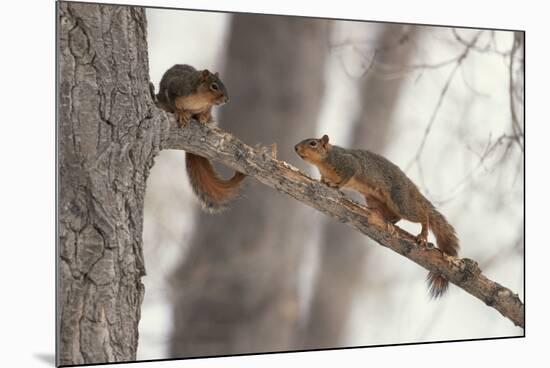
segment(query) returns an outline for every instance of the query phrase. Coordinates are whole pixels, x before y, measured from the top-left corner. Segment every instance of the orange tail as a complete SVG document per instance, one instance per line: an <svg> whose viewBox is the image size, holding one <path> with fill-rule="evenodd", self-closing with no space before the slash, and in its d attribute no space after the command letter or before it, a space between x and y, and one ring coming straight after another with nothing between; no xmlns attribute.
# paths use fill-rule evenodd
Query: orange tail
<svg viewBox="0 0 550 368"><path fill-rule="evenodd" d="M457 256L459 247L459 243L454 229L447 221L443 215L432 206L430 206L429 213L429 225L437 241L438 248L450 256ZM439 274L433 272L429 272L427 279L431 296L435 299L440 297L448 290L449 281Z"/></svg>
<svg viewBox="0 0 550 368"><path fill-rule="evenodd" d="M201 156L186 152L186 166L189 179L194 192L198 197L202 207L207 211L213 213L218 213L227 209L227 203L238 195L240 184L245 177L245 175L237 171L232 178L225 181L219 178L209 160Z"/></svg>

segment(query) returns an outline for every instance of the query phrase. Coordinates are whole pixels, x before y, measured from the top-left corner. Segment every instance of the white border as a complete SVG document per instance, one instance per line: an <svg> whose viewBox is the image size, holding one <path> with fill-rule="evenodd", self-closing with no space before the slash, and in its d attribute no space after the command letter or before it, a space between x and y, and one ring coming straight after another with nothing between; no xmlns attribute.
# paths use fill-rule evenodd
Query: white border
<svg viewBox="0 0 550 368"><path fill-rule="evenodd" d="M549 81L548 28L542 1L535 5L524 2L464 0L451 2L437 1L380 1L374 2L343 0L336 2L314 2L281 0L265 2L240 0L178 1L135 1L128 2L133 5L147 5L345 18L522 29L527 30L527 187L527 335L526 339L435 344L427 345L205 359L134 364L133 367L246 367L357 366L457 367L472 366L501 367L518 366L543 356L542 344L547 345L548 306L547 265L549 244L544 230L548 216L548 149L549 129L547 85ZM2 339L1 366L47 366L54 352L54 86L54 1L35 0L3 4L1 26L2 48L2 113L1 173L0 187L2 264L0 268L2 284L0 332ZM104 367L120 367L128 365L104 365Z"/></svg>

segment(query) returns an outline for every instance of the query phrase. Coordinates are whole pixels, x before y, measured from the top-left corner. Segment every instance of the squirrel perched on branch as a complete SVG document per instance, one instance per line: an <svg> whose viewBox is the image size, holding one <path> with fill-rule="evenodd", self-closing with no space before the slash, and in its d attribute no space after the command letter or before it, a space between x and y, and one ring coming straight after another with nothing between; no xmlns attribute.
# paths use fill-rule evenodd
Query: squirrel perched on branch
<svg viewBox="0 0 550 368"><path fill-rule="evenodd" d="M430 228L436 237L438 248L448 255L457 256L459 246L457 237L454 229L440 212L423 196L415 185L398 166L381 156L366 150L352 149L347 149L329 144L329 137L325 135L319 139L312 138L303 140L295 146L295 150L299 156L307 162L317 167L321 175L321 182L331 187L339 189L344 188L356 191L364 196L368 207L376 212L393 225L401 219L422 224L421 232L416 238L418 244L426 246L427 242L428 232ZM449 281L439 274L430 271L427 278L431 296L437 298L443 295L448 288Z"/></svg>
<svg viewBox="0 0 550 368"><path fill-rule="evenodd" d="M196 118L200 123L207 124L212 122L211 110L213 106L227 103L229 98L226 88L220 79L218 73L212 73L206 69L199 71L189 65L176 64L166 71L161 79L158 94L154 94L154 86L150 83L151 95L157 106L168 112L175 113L181 128L185 126L192 118ZM213 213L219 213L227 208L227 203L238 195L240 185L245 175L237 171L230 180L223 180L219 178L209 160L201 156L186 152L186 166L189 179L194 192L198 197L202 207L207 211Z"/></svg>

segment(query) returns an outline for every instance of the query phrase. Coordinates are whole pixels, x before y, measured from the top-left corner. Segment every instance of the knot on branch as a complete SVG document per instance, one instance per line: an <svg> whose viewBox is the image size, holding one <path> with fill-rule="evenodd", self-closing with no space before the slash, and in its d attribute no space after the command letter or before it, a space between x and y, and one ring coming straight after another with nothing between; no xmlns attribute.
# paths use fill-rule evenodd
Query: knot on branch
<svg viewBox="0 0 550 368"><path fill-rule="evenodd" d="M467 258L463 258L460 263L460 270L462 274L461 282L466 282L475 279L481 274L481 270L479 267L477 262L471 259Z"/></svg>
<svg viewBox="0 0 550 368"><path fill-rule="evenodd" d="M404 241L400 242L402 243L403 252L402 254L406 256L414 249L415 249L417 245L412 242L409 239L408 241ZM433 248L433 243L432 246Z"/></svg>

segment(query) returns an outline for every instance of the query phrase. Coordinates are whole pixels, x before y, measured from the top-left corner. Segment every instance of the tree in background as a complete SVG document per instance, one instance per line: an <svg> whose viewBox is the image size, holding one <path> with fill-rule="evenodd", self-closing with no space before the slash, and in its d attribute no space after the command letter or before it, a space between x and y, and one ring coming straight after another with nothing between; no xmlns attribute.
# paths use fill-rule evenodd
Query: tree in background
<svg viewBox="0 0 550 368"><path fill-rule="evenodd" d="M355 232L350 232L347 226L332 219L324 219L322 226L322 234L320 246L320 262L310 313L303 337L303 348L311 348L336 347L345 345L344 337L353 302L358 293L368 296L368 291L361 288L368 250L369 240ZM372 46L375 51L367 69L360 80L360 112L352 127L350 147L361 147L382 154L387 143L392 122L392 115L399 100L401 88L404 78L385 79L377 71L377 64L385 64L397 67L407 65L414 50L414 40L418 31L417 27L389 24L379 25L380 32L376 41Z"/></svg>
<svg viewBox="0 0 550 368"><path fill-rule="evenodd" d="M294 346L300 315L299 277L304 251L311 234L313 210L255 183L253 179L248 179L242 193L242 199L233 202L230 210L221 215L198 214L196 229L189 251L174 275L174 325L171 347L171 356L176 357L286 350ZM231 24L227 50L227 65L221 75L232 101L221 109L219 124L245 141L266 144L277 143L279 159L296 162L293 148L297 141L314 133L323 94L324 66L327 50L328 23L323 20L257 15L233 15Z"/></svg>

